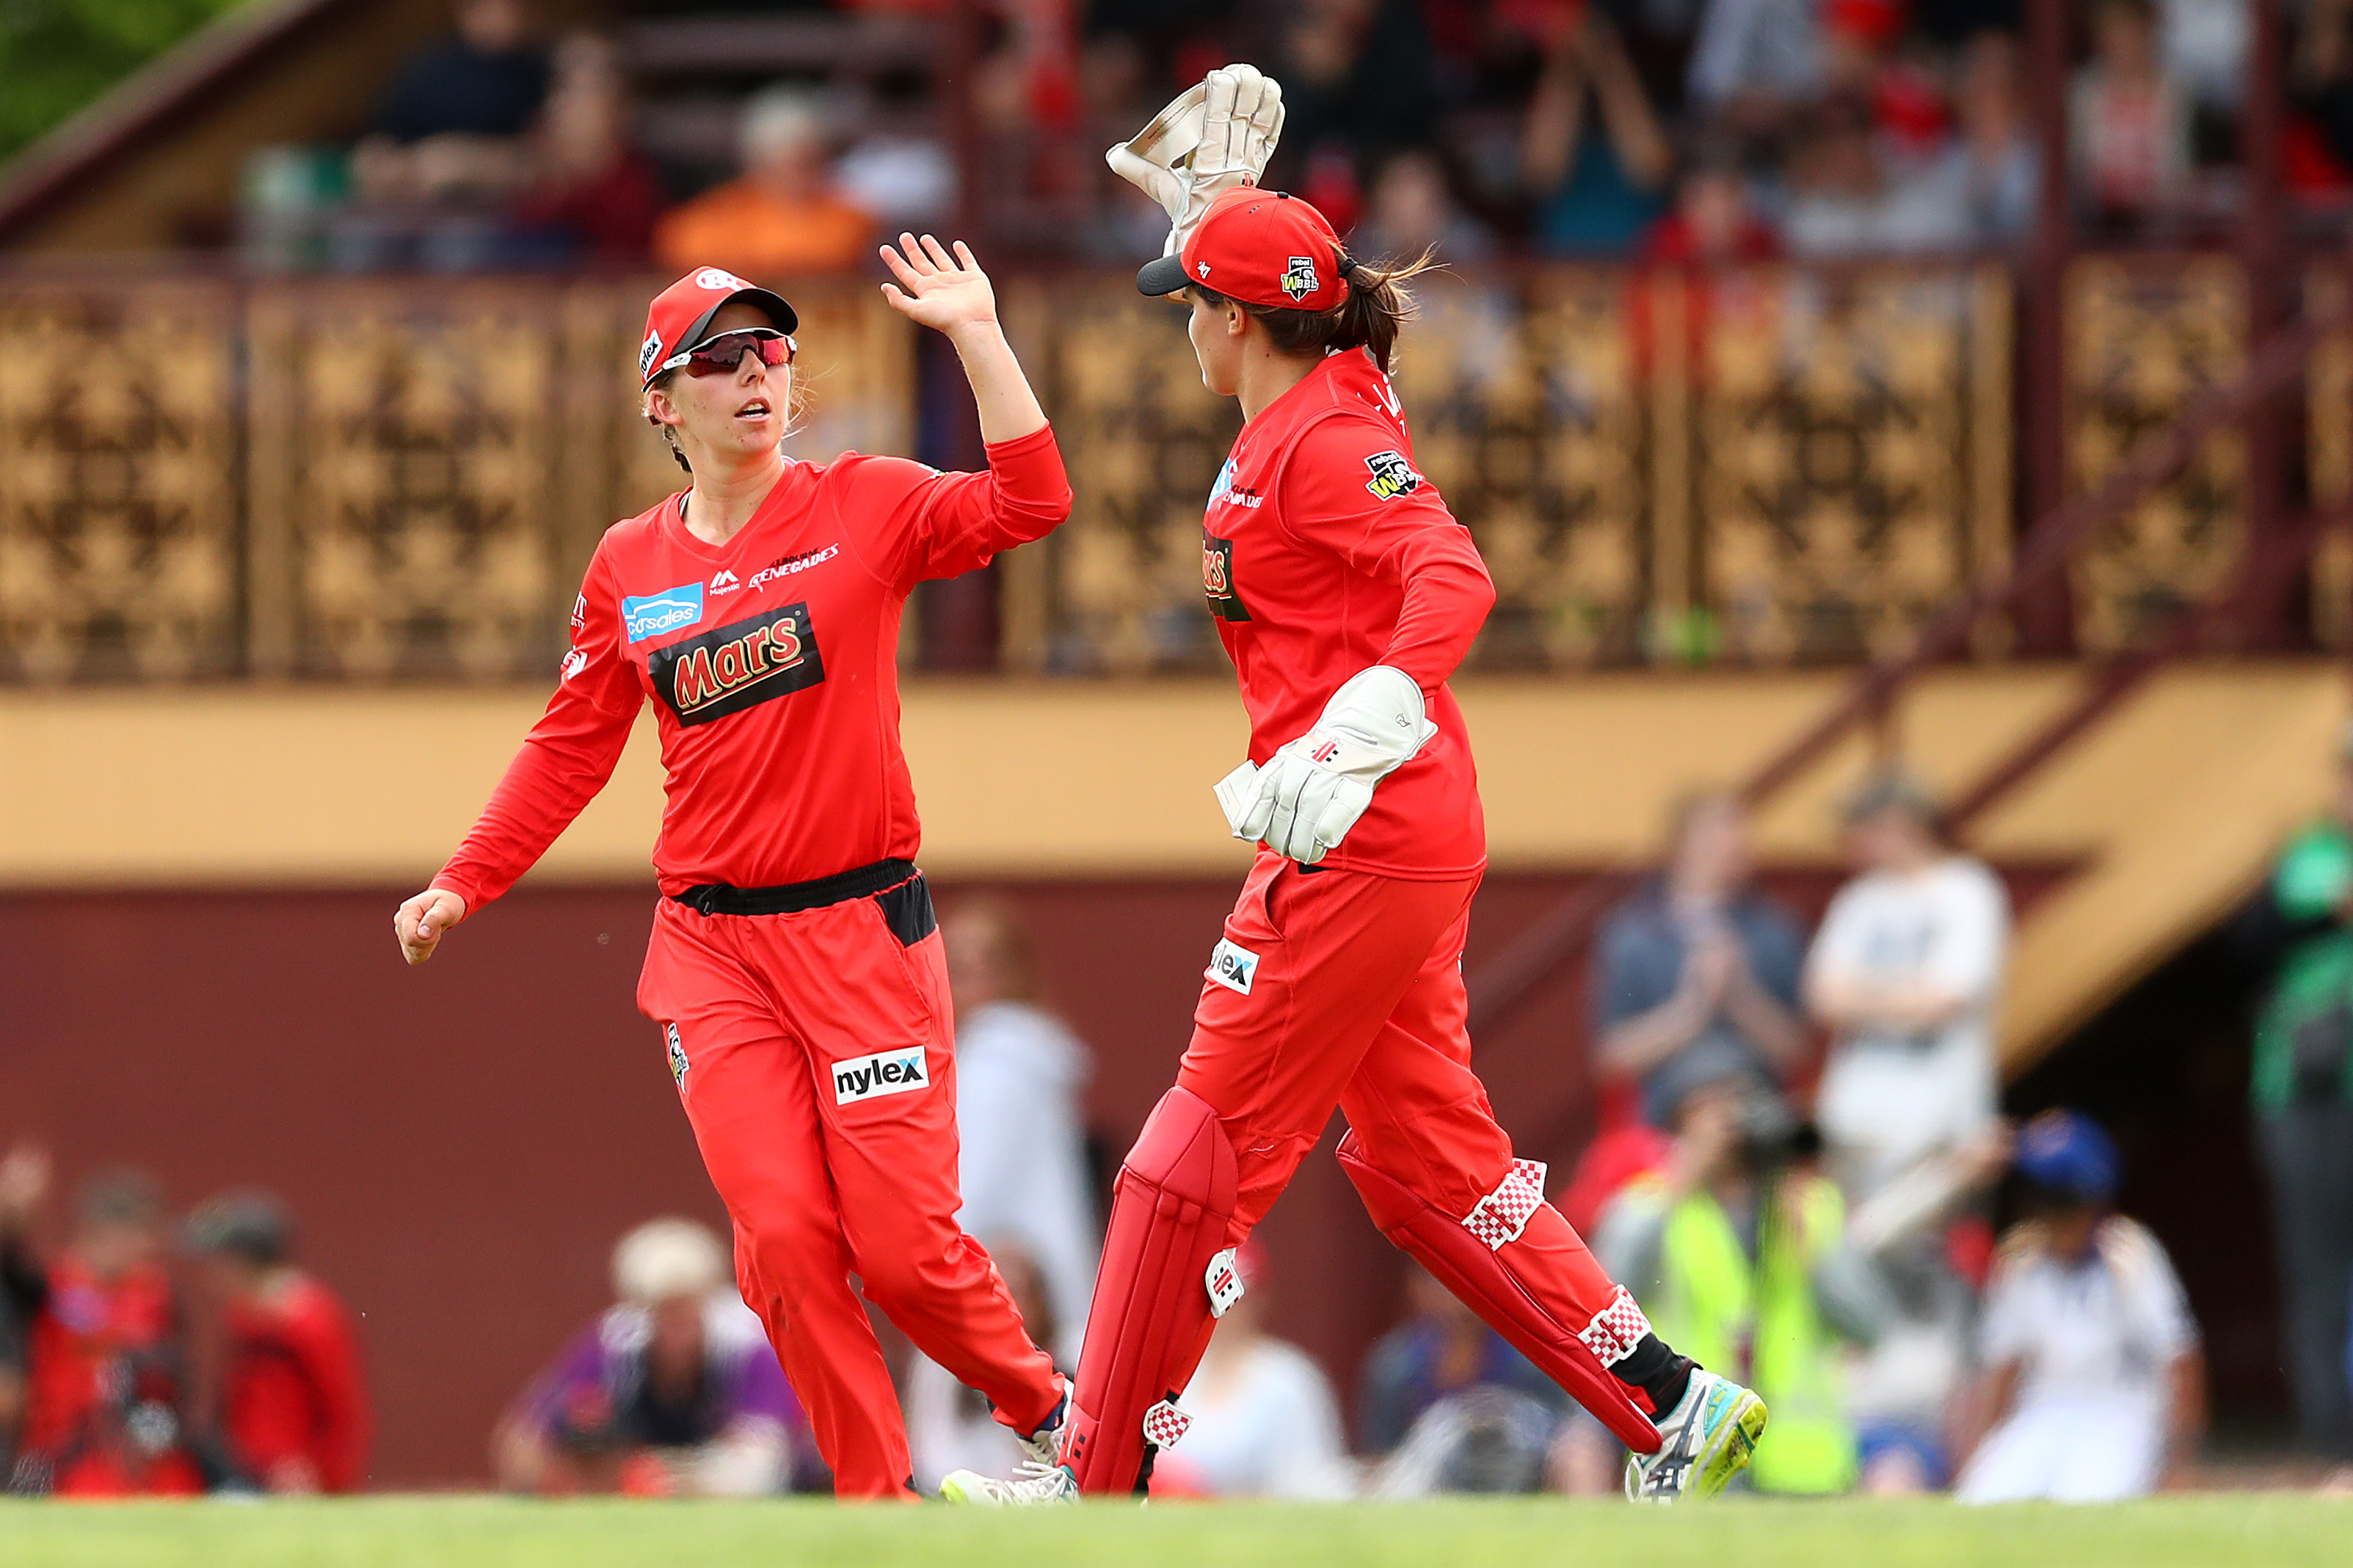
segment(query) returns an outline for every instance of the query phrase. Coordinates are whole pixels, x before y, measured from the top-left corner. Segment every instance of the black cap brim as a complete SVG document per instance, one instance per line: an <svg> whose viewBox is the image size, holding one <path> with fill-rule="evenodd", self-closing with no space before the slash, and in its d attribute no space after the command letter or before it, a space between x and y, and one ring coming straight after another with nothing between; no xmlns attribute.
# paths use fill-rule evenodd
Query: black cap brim
<svg viewBox="0 0 2353 1568"><path fill-rule="evenodd" d="M748 301L757 306L769 315L778 330L789 334L797 331L797 313L781 295L764 288L747 287L733 293L714 305L693 323L676 347L681 350L701 342L708 333L711 321L725 305L740 301Z"/></svg>
<svg viewBox="0 0 2353 1568"><path fill-rule="evenodd" d="M1181 255L1163 255L1145 264L1136 274L1136 286L1143 295L1157 298L1177 293L1189 285Z"/></svg>

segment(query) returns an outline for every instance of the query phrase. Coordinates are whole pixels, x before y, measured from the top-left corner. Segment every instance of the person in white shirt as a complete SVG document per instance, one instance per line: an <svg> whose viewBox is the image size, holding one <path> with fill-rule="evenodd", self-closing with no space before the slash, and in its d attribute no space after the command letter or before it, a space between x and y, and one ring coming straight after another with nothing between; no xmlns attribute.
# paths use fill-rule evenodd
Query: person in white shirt
<svg viewBox="0 0 2353 1568"><path fill-rule="evenodd" d="M955 1008L963 1205L958 1218L966 1233L1017 1245L1035 1261L1058 1331L1053 1338L1034 1335L1065 1369L1075 1367L1099 1259L1100 1228L1085 1157L1083 1094L1092 1068L1086 1047L1037 1001L1030 952L1017 916L995 899L972 899L955 904L941 921Z"/></svg>
<svg viewBox="0 0 2353 1568"><path fill-rule="evenodd" d="M1853 1223L1875 1231L1869 1247L1896 1310L1875 1341L1850 1367L1849 1408L1858 1430L1865 1492L1905 1492L1943 1486L1950 1470L1944 1441L1949 1405L1966 1367L1971 1293L1949 1264L1945 1235L1956 1214L2005 1163L2006 1132L1999 1119L1992 1029L2008 943L2007 897L1992 872L1943 843L1935 805L1919 785L1898 773L1872 778L1847 807L1848 845L1861 872L1833 898L1808 958L1803 994L1810 1013L1833 1037L1815 1109L1833 1177L1843 1190Z"/></svg>
<svg viewBox="0 0 2353 1568"><path fill-rule="evenodd" d="M1017 1436L994 1418L987 1398L958 1383L953 1374L921 1354L914 1354L908 1366L902 1397L915 1487L925 1496L934 1496L946 1475L962 1468L990 1474L1008 1473L1028 1457ZM1058 1320L1046 1294L1039 1267L1020 1242L986 1234L979 1237L1033 1341L1049 1346L1058 1342Z"/></svg>
<svg viewBox="0 0 2353 1568"><path fill-rule="evenodd" d="M1809 1010L1834 1037L1815 1113L1851 1203L1859 1202L1924 1157L1968 1141L1996 1120L1996 1068L1992 1032L2008 946L2009 910L2001 882L1982 863L1947 848L1939 837L1936 808L1917 784L1893 772L1873 779L1850 805L1845 824L1850 848L1862 871L1833 898L1809 955L1803 990Z"/></svg>
<svg viewBox="0 0 2353 1568"><path fill-rule="evenodd" d="M1335 1394L1324 1372L1302 1349L1263 1332L1266 1268L1263 1252L1252 1243L1244 1243L1235 1261L1245 1292L1223 1315L1198 1369L1177 1402L1191 1422L1178 1443L1161 1451L1154 1460L1149 1487L1153 1497L1339 1499L1353 1493L1355 1475L1345 1451Z"/></svg>
<svg viewBox="0 0 2353 1568"><path fill-rule="evenodd" d="M2027 1500L2099 1501L2147 1495L2189 1461L2203 1425L2204 1372L2198 1331L2165 1249L2146 1228L2110 1209L2117 1177L2115 1148L2097 1125L2073 1112L2053 1110L2030 1121L2018 1138L2017 1168L2029 1184L2031 1216L2009 1232L1999 1255L1978 1336L1985 1372L1979 1404L1988 1432L1960 1475L1957 1495L1970 1503Z"/></svg>

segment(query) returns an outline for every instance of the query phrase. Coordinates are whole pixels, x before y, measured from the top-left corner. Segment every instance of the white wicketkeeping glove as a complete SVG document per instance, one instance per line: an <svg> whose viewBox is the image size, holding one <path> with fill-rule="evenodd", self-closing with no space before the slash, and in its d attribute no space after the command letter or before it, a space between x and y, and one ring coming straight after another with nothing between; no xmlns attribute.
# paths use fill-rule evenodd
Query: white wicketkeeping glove
<svg viewBox="0 0 2353 1568"><path fill-rule="evenodd" d="M1249 773L1250 763L1221 783L1218 792L1236 837L1259 842L1303 864L1314 864L1339 844L1369 805L1376 784L1416 754L1438 727L1427 720L1422 692L1410 676L1390 666L1373 666L1341 685L1309 733L1279 749L1265 766Z"/></svg>
<svg viewBox="0 0 2353 1568"><path fill-rule="evenodd" d="M1209 72L1204 82L1171 101L1134 139L1107 150L1105 162L1116 173L1152 196L1169 215L1172 227L1163 254L1176 254L1211 201L1228 188L1257 183L1279 140L1284 115L1279 84L1250 64L1236 64Z"/></svg>

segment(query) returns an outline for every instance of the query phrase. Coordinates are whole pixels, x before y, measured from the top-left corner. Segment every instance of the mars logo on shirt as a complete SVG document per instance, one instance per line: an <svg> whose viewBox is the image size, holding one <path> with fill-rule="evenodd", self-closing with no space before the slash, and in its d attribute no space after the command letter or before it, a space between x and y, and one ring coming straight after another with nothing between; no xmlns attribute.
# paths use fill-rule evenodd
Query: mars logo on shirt
<svg viewBox="0 0 2353 1568"><path fill-rule="evenodd" d="M1210 612L1219 618L1229 622L1247 622L1250 617L1238 595L1234 580L1232 560L1232 541L1210 535L1205 527L1202 550L1203 586Z"/></svg>
<svg viewBox="0 0 2353 1568"><path fill-rule="evenodd" d="M826 678L805 602L782 607L650 651L647 671L657 695L669 705L681 725L699 725L820 682Z"/></svg>
<svg viewBox="0 0 2353 1568"><path fill-rule="evenodd" d="M1423 477L1414 470L1406 458L1399 451L1388 450L1368 455L1364 460L1372 476L1366 488L1377 499L1385 500L1413 492L1424 483Z"/></svg>

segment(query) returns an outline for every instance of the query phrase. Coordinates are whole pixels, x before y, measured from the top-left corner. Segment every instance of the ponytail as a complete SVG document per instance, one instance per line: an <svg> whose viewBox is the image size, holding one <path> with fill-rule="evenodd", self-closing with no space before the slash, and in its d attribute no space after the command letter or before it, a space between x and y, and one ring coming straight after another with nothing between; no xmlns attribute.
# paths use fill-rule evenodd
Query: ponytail
<svg viewBox="0 0 2353 1568"><path fill-rule="evenodd" d="M1416 315L1418 307L1405 282L1437 267L1434 245L1409 264L1375 266L1360 262L1342 251L1335 264L1347 290L1341 302L1321 312L1244 303L1240 307L1265 326L1276 352L1291 357L1321 357L1328 353L1365 347L1384 374L1388 372L1395 343L1403 324ZM1192 290L1212 305L1227 302L1227 297L1196 284Z"/></svg>

